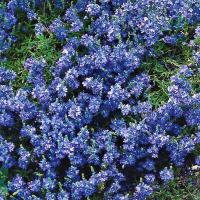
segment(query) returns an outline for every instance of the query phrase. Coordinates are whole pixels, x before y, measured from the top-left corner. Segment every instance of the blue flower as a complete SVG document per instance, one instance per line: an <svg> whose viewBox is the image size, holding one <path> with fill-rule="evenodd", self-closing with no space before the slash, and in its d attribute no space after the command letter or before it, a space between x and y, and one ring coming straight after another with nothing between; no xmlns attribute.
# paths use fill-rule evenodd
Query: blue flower
<svg viewBox="0 0 200 200"><path fill-rule="evenodd" d="M165 183L167 183L172 180L174 179L174 178L173 170L172 169L168 169L166 166L161 172L160 170L160 176L161 180Z"/></svg>

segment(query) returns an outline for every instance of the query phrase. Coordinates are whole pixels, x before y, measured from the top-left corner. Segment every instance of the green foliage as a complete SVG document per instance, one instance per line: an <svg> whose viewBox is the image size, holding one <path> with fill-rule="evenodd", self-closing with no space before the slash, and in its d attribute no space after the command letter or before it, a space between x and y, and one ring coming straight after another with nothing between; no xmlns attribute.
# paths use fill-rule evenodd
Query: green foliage
<svg viewBox="0 0 200 200"><path fill-rule="evenodd" d="M193 185L192 182L186 183L182 180L179 178L178 178L171 182L170 182L168 186L164 187L163 187L154 193L151 198L148 199L150 200L200 200L200 191L197 185ZM194 177L193 178L194 180Z"/></svg>
<svg viewBox="0 0 200 200"><path fill-rule="evenodd" d="M25 85L27 85L26 78L27 80L27 71L28 70L24 69L23 65L26 59L30 57L38 58L43 58L45 59L47 63L47 67L45 75L46 75L46 79L48 82L51 78L50 72L50 68L60 56L60 42L58 42L56 38L51 34L43 35L36 37L32 33L30 30L33 28L29 23L29 28L28 34L26 33L20 35L18 34L19 41L15 44L13 46L6 55L8 59L0 64L16 72L17 74L17 78L13 86L17 89Z"/></svg>
<svg viewBox="0 0 200 200"><path fill-rule="evenodd" d="M5 195L7 192L7 185L8 171L7 169L1 167L0 170L0 193Z"/></svg>
<svg viewBox="0 0 200 200"><path fill-rule="evenodd" d="M176 74L178 70L181 65L189 65L193 62L192 59L192 49L181 42L176 45L177 46L172 46L168 45L161 41L154 46L154 49L157 56L156 57L146 58L145 62L142 63L142 69L147 72L150 76L151 83L152 87L149 89L148 94L149 99L153 106L156 108L165 103L168 99L168 92L167 90L170 85L170 78L171 76Z"/></svg>

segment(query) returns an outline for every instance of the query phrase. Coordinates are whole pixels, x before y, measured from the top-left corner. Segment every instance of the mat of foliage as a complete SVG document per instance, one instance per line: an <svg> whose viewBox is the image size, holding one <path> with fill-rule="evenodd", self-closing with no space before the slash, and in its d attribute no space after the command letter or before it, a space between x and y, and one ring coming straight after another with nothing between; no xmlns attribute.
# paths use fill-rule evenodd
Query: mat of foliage
<svg viewBox="0 0 200 200"><path fill-rule="evenodd" d="M199 147L200 139L200 95L199 91L200 33L200 4L199 0L79 0L75 1L59 0L4 0L0 5L0 57L1 61L0 76L0 166L6 177L2 181L7 183L6 187L2 190L0 199L48 200L87 199L126 200L143 200L151 196L158 186L166 186L174 177L174 169L184 169L196 164L200 165ZM150 94L155 94L159 89L158 83L163 81L164 72L151 73L158 69L157 64L149 66L144 64L149 60L159 61L162 45L172 50L184 47L191 49L191 54L189 60L186 64L165 66L170 71L168 79L164 90L158 93L157 97L164 95L164 101L151 100ZM35 44L43 40L47 42L35 48ZM26 52L34 52L31 57L26 57ZM29 35L35 39L25 42ZM12 68L15 63L20 63L17 69ZM19 61L18 55L22 55L24 62Z"/></svg>

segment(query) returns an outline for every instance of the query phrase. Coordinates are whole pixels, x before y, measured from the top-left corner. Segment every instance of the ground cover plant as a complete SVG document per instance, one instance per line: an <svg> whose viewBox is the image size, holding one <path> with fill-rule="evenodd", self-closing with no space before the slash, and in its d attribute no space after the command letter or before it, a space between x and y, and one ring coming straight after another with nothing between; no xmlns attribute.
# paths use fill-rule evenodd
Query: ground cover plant
<svg viewBox="0 0 200 200"><path fill-rule="evenodd" d="M196 0L80 0L73 1L60 0L7 0L0 2L0 57L1 61L0 74L0 174L1 199L49 200L86 199L138 200L151 199L200 199L198 172L194 174L190 172L195 166L198 171L200 164L200 72L199 68L200 56L200 2Z"/></svg>

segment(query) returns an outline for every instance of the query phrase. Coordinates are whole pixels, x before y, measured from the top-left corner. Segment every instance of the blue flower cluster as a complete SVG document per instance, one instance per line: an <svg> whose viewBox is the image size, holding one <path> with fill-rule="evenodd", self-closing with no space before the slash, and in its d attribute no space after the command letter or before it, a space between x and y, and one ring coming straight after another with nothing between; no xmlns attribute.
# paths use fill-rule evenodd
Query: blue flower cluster
<svg viewBox="0 0 200 200"><path fill-rule="evenodd" d="M9 49L11 45L12 42L16 40L15 39L14 35L12 35L12 30L14 26L15 25L17 20L15 16L2 4L2 6L0 3L0 60L3 59L3 53Z"/></svg>
<svg viewBox="0 0 200 200"><path fill-rule="evenodd" d="M151 55L153 46L157 41L162 40L168 44L175 44L180 36L169 33L183 28L186 21L192 25L200 20L200 5L198 0L161 0L157 1L139 0L134 1L124 0L101 0L97 1L87 0L78 0L70 6L63 15L58 17L51 22L49 27L45 27L40 22L35 25L36 37L46 31L51 32L64 43L60 57L52 69L52 81L48 84L45 76L46 60L40 59L28 58L23 66L29 71L28 79L29 87L13 91L12 82L16 76L13 72L0 67L0 161L2 166L9 169L10 174L8 187L9 195L17 199L38 200L42 199L53 200L73 199L77 200L99 195L103 198L115 200L144 200L153 193L153 184L157 181L161 181L165 184L174 178L173 170L169 166L182 166L186 164L187 156L191 154L200 142L200 95L193 92L189 79L193 76L193 70L186 65L181 66L178 73L171 77L171 84L168 89L169 100L155 111L148 100L147 93L151 85L150 76L144 72L140 67L144 57ZM43 1L19 0L12 0L7 4L8 8L0 10L0 29L8 34L16 22L15 13L17 9L27 13L28 19L37 21L37 13L30 7L34 3L39 6ZM200 58L200 53L194 51L194 57L198 65ZM62 7L66 1L57 1L56 5ZM4 50L8 41L3 38ZM195 33L198 38L199 29Z"/></svg>

